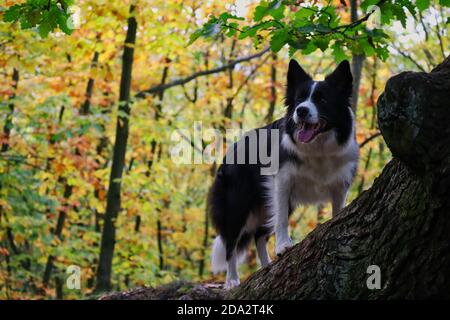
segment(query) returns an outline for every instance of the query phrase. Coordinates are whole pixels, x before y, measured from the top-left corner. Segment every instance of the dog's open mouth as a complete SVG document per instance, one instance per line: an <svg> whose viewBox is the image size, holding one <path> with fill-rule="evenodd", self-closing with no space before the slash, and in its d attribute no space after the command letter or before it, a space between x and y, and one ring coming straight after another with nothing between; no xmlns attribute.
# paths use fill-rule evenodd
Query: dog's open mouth
<svg viewBox="0 0 450 320"><path fill-rule="evenodd" d="M325 127L326 122L321 119L316 123L309 123L305 121L302 121L299 125L299 129L297 135L298 140L303 143L308 143L312 141L321 131L322 128Z"/></svg>

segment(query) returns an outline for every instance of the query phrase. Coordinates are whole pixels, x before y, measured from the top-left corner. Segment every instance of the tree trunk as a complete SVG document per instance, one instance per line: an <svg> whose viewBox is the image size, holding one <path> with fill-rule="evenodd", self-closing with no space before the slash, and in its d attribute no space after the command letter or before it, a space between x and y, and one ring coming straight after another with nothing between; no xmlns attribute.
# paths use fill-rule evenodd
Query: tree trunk
<svg viewBox="0 0 450 320"><path fill-rule="evenodd" d="M81 108L80 113L82 115L88 115L90 112L91 100L93 92L94 84L94 78L90 77L89 77L86 90L85 100ZM96 68L97 68L98 61L99 57L99 52L95 50L94 55L92 60L90 69L92 70Z"/></svg>
<svg viewBox="0 0 450 320"><path fill-rule="evenodd" d="M244 299L387 299L450 298L450 199L448 192L450 185L450 113L449 105L450 79L450 57L430 73L404 72L390 79L383 94L378 101L379 127L394 157L368 191L364 192L336 217L319 226L302 241L269 266L255 273L229 295L233 298ZM380 289L368 289L374 273L369 267L374 265L380 268Z"/></svg>
<svg viewBox="0 0 450 320"><path fill-rule="evenodd" d="M123 58L120 88L119 107L119 113L116 126L116 137L114 147L112 165L107 196L107 204L104 218L104 222L101 243L99 263L97 271L97 282L96 291L103 291L111 289L111 277L112 261L115 243L115 223L120 207L121 180L125 161L125 156L129 130L128 118L130 113L129 101L130 95L132 67L137 26L136 20L133 14L134 10L133 4L130 8L130 16L128 19L128 28L125 42Z"/></svg>
<svg viewBox="0 0 450 320"><path fill-rule="evenodd" d="M351 66L353 77L353 84L351 102L351 106L356 115L356 113L359 95L359 90L361 79L362 74L362 70L365 58L364 54L360 54L352 53L352 59ZM350 0L350 14L352 23L358 20L358 0Z"/></svg>
<svg viewBox="0 0 450 320"><path fill-rule="evenodd" d="M10 99L10 103L8 104L9 110L8 114L7 114L3 130L3 135L4 135L1 149L1 153L6 152L8 151L9 147L9 140L10 134L12 127L12 122L15 106L15 102L14 100L16 96L16 92L18 84L19 78L19 71L15 68L14 67L12 78L13 82L12 87L12 93L9 99Z"/></svg>
<svg viewBox="0 0 450 320"><path fill-rule="evenodd" d="M273 118L275 110L277 97L276 86L276 69L277 55L276 53L272 53L272 61L271 67L270 88L270 95L269 108L268 112L266 116L266 121L270 123L271 122L273 121Z"/></svg>

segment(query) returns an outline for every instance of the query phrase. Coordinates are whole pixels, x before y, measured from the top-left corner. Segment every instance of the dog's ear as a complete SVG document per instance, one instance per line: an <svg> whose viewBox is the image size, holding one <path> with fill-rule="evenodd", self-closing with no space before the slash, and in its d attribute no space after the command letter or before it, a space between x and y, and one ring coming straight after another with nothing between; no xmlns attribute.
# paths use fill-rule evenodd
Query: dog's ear
<svg viewBox="0 0 450 320"><path fill-rule="evenodd" d="M352 92L353 77L350 69L350 65L348 61L344 59L338 66L334 71L325 78L325 81L329 83L332 87L337 89L341 93L347 96L351 96Z"/></svg>
<svg viewBox="0 0 450 320"><path fill-rule="evenodd" d="M296 60L291 59L289 64L288 73L287 77L288 87L299 85L301 83L312 79L302 68L298 63Z"/></svg>

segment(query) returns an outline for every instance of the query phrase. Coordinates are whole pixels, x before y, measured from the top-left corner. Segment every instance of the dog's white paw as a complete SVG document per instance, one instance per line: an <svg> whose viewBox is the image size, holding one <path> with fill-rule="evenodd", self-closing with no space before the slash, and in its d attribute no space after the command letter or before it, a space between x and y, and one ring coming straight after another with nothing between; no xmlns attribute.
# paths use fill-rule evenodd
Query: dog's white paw
<svg viewBox="0 0 450 320"><path fill-rule="evenodd" d="M293 246L292 242L290 238L285 239L287 240L282 240L276 243L276 255L281 256L285 251Z"/></svg>
<svg viewBox="0 0 450 320"><path fill-rule="evenodd" d="M226 279L225 288L226 289L228 290L233 288L239 286L240 282L240 280L238 279Z"/></svg>

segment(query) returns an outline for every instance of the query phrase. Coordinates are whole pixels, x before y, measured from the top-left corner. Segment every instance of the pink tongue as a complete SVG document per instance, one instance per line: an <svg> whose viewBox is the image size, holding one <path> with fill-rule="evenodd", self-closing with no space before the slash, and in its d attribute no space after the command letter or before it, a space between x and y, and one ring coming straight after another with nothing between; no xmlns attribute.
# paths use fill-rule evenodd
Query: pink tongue
<svg viewBox="0 0 450 320"><path fill-rule="evenodd" d="M305 128L298 132L298 138L302 143L306 143L310 141L313 137L315 132L315 130L311 128Z"/></svg>

